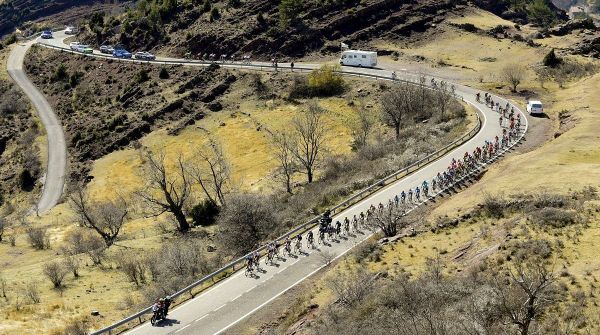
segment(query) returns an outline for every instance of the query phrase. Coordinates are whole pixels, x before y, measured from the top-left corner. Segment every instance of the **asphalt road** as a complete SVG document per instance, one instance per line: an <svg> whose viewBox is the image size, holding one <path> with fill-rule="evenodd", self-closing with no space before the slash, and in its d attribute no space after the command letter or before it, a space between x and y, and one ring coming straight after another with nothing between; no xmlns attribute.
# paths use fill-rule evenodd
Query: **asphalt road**
<svg viewBox="0 0 600 335"><path fill-rule="evenodd" d="M25 55L35 41L31 41L23 43L18 43L9 56L7 63L7 70L9 74L15 82L25 93L36 110L47 134L47 161L46 172L43 178L43 189L42 194L35 209L40 214L49 210L55 206L61 198L64 188L67 163L67 153L65 137L61 124L45 97L33 84L28 78L23 69L23 63Z"/></svg>
<svg viewBox="0 0 600 335"><path fill-rule="evenodd" d="M276 266L261 265L266 270L255 277L246 277L242 271L223 281L189 301L169 312L169 319L155 326L146 323L128 332L132 335L187 334L217 334L226 333L229 328L278 297L291 288L327 265L325 259L333 259L341 257L356 245L372 235L372 231L366 230L323 246L316 250L305 249L303 253L279 261ZM475 101L476 90L456 84L456 93L479 110L482 121L482 128L473 138L438 160L395 182L334 217L334 221L357 215L367 210L371 205L385 204L403 190L413 189L421 184L423 180L431 180L437 173L445 170L453 158L461 159L466 151L471 152L487 140L492 141L496 135L501 135L502 129L498 121L498 115L487 107ZM364 69L350 68L351 71L366 74L377 74L381 76L390 76L392 72L379 69ZM57 46L64 47L64 36L57 32L55 40L42 41ZM417 75L401 71L397 78L415 81ZM160 58L157 60L168 60L190 66L187 61L168 58ZM308 68L317 68L319 64L309 64L299 63L296 65ZM498 101L503 105L507 103L504 99L494 97L494 101ZM279 64L282 68L288 64ZM516 110L521 111L519 107L515 105ZM267 65L267 63L252 63Z"/></svg>

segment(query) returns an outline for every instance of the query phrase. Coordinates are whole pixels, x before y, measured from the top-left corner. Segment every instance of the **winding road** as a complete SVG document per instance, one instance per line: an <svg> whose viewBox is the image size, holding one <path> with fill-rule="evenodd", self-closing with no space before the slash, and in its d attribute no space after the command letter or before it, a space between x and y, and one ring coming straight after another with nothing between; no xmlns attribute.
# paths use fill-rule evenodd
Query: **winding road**
<svg viewBox="0 0 600 335"><path fill-rule="evenodd" d="M276 266L263 266L266 271L253 278L247 277L240 271L171 311L168 320L155 326L145 323L129 331L128 334L152 335L157 334L216 334L226 333L234 325L275 299L325 266L324 258L329 260L341 257L358 244L372 235L372 231L365 231L314 250L308 250L304 253L278 262ZM468 87L456 85L456 91L465 101L478 109L482 124L480 131L469 140L446 155L382 189L333 217L334 220L342 220L367 210L371 205L384 204L402 191L420 186L422 180L430 180L439 172L445 170L453 158L461 159L465 151L471 152L487 140L491 140L502 132L502 128L497 121L499 115L482 104L476 102L475 95L478 91ZM64 42L66 35L59 31L52 40L38 40L41 45L55 48L68 49ZM344 68L344 70L364 74L375 74L391 78L391 70ZM170 58L157 58L156 63L167 63L194 66L206 66L207 64L191 63L187 60ZM397 78L407 80L416 81L418 75L400 71ZM311 64L297 63L297 67L312 69L319 67L319 64ZM504 99L494 96L494 100L504 104L508 102ZM222 64L226 67L244 67L240 64ZM95 50L91 57L105 57ZM255 66L268 66L271 64L255 62ZM514 106L521 114L525 115L518 106ZM29 82L30 90L37 92ZM93 334L108 333L108 329L103 332L98 332ZM280 64L282 68L290 65Z"/></svg>
<svg viewBox="0 0 600 335"><path fill-rule="evenodd" d="M47 137L47 161L46 172L43 178L43 189L42 194L37 203L35 210L38 214L42 214L53 208L59 201L62 195L64 189L67 164L67 150L64 132L60 122L45 97L34 85L27 76L23 68L23 64L26 53L36 41L30 41L22 43L18 43L10 53L7 63L7 70L10 76L15 82L25 93L36 110L39 117L45 129Z"/></svg>

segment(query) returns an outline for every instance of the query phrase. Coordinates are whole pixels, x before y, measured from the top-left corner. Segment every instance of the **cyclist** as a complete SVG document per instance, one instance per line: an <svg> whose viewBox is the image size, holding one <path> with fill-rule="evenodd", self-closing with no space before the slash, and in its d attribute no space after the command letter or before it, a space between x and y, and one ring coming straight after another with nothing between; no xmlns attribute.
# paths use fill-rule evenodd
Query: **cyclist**
<svg viewBox="0 0 600 335"><path fill-rule="evenodd" d="M404 190L401 193L401 203L404 204L406 199L406 194Z"/></svg>
<svg viewBox="0 0 600 335"><path fill-rule="evenodd" d="M356 231L358 230L358 219L356 215L353 216L352 224L353 230Z"/></svg>
<svg viewBox="0 0 600 335"><path fill-rule="evenodd" d="M417 186L415 189L415 196L418 202L419 200L420 202L420 188Z"/></svg>
<svg viewBox="0 0 600 335"><path fill-rule="evenodd" d="M308 232L307 239L307 247L313 248L314 250L314 239L312 230Z"/></svg>
<svg viewBox="0 0 600 335"><path fill-rule="evenodd" d="M296 252L300 252L301 250L302 234L299 234L296 239L296 243L295 248Z"/></svg>
<svg viewBox="0 0 600 335"><path fill-rule="evenodd" d="M338 237L341 235L341 227L342 225L340 221L338 221L340 220L336 221L336 225L335 232Z"/></svg>
<svg viewBox="0 0 600 335"><path fill-rule="evenodd" d="M399 204L400 199L399 199L398 195L395 195L394 198L394 205L397 207Z"/></svg>
<svg viewBox="0 0 600 335"><path fill-rule="evenodd" d="M345 217L344 222L344 230L346 235L349 235L350 229L350 222L348 218L349 217Z"/></svg>
<svg viewBox="0 0 600 335"><path fill-rule="evenodd" d="M412 189L409 189L408 196L408 197L409 202L413 202L412 201L413 192Z"/></svg>
<svg viewBox="0 0 600 335"><path fill-rule="evenodd" d="M291 254L291 241L289 237L290 236L287 236L285 242L285 251L289 257Z"/></svg>
<svg viewBox="0 0 600 335"><path fill-rule="evenodd" d="M252 268L253 264L253 260L251 255L248 255L246 258L247 265L246 263L246 265L245 276L252 275L253 270Z"/></svg>

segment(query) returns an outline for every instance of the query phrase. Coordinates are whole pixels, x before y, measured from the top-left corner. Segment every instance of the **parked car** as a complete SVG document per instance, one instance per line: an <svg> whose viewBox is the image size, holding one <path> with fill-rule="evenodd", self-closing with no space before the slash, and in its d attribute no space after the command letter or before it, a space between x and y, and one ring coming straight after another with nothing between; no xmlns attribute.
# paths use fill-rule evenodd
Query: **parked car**
<svg viewBox="0 0 600 335"><path fill-rule="evenodd" d="M155 55L152 54L146 51L142 51L144 52L136 52L135 54L135 58L137 59L144 60L148 60L148 61L157 59L156 58Z"/></svg>
<svg viewBox="0 0 600 335"><path fill-rule="evenodd" d="M67 26L65 30L65 34L70 35L75 35L79 32L78 29L78 28L71 26Z"/></svg>
<svg viewBox="0 0 600 335"><path fill-rule="evenodd" d="M46 30L41 33L41 38L44 39L49 39L53 38L52 31Z"/></svg>
<svg viewBox="0 0 600 335"><path fill-rule="evenodd" d="M93 53L93 49L89 46L86 45L82 47L80 52L87 54L91 54Z"/></svg>
<svg viewBox="0 0 600 335"><path fill-rule="evenodd" d="M76 51L77 51L78 47L82 44L79 42L71 42L69 45L70 49Z"/></svg>
<svg viewBox="0 0 600 335"><path fill-rule="evenodd" d="M542 102L534 100L532 100L528 102L527 107L527 112L531 115L538 114L542 114L544 113L543 106Z"/></svg>
<svg viewBox="0 0 600 335"><path fill-rule="evenodd" d="M117 58L131 58L132 56L133 55L129 52L123 49L115 49L112 55Z"/></svg>
<svg viewBox="0 0 600 335"><path fill-rule="evenodd" d="M101 46L100 47L100 52L104 54L110 54L112 55L115 50L113 46L111 45L103 45Z"/></svg>

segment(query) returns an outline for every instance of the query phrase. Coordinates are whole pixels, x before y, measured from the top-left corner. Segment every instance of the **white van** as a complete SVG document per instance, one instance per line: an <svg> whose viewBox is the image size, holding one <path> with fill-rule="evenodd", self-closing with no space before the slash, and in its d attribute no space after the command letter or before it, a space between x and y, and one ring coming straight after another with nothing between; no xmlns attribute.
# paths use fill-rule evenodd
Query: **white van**
<svg viewBox="0 0 600 335"><path fill-rule="evenodd" d="M69 26L68 25L65 29L65 34L70 35L74 35L78 34L79 31L77 27Z"/></svg>
<svg viewBox="0 0 600 335"><path fill-rule="evenodd" d="M544 113L543 106L542 102L533 100L532 100L528 102L527 107L527 111L530 115L537 114L542 114Z"/></svg>
<svg viewBox="0 0 600 335"><path fill-rule="evenodd" d="M343 51L341 57L339 61L341 65L349 66L368 67L373 67L377 66L377 52L354 50L347 50Z"/></svg>

